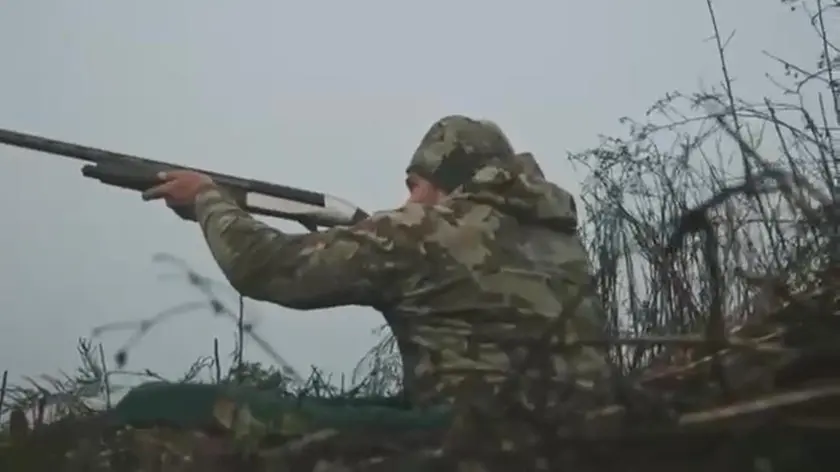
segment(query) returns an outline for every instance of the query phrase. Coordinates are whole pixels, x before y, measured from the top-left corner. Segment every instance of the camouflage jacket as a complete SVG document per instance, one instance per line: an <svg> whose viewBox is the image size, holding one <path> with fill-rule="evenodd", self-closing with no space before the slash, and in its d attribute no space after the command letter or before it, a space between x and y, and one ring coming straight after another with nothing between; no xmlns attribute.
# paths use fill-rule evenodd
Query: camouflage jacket
<svg viewBox="0 0 840 472"><path fill-rule="evenodd" d="M514 372L522 372L529 350L540 349L529 369L554 378L575 371L585 375L604 371L604 356L593 347L563 346L580 337L594 337L602 333L602 315L589 286L589 263L584 249L576 233L576 214L572 195L548 182L519 160L494 159L437 206L410 204L398 209L378 213L352 227L340 227L309 234L285 234L251 217L217 190L206 190L197 197L196 214L212 254L231 284L245 296L291 308L305 310L347 305L371 306L383 313L396 338L403 358L406 393L416 405L451 398L465 378L480 378L483 384L499 385ZM540 348L548 343L552 345L547 351Z"/></svg>

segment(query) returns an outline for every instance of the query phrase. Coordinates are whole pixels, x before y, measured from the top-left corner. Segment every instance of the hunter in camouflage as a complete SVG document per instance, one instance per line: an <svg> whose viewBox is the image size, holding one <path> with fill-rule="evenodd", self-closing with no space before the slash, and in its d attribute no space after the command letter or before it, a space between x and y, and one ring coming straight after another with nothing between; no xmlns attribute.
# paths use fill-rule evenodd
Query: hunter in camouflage
<svg viewBox="0 0 840 472"><path fill-rule="evenodd" d="M285 234L253 218L203 176L184 173L167 177L171 181L184 180L184 190L151 191L148 196L165 198L173 206L194 202L194 213L212 253L229 282L245 296L303 310L349 305L367 305L382 312L396 337L403 360L406 395L417 407L451 401L458 412L448 448L479 431L502 449L533 446L518 442L533 437L518 430L526 427L526 417L544 418L568 407L569 389L593 398L608 369L603 350L574 343L577 339L603 336L603 317L591 286L589 261L576 231L577 218L573 196L546 180L531 154L516 154L501 130L492 123L452 115L435 122L422 139L407 167L407 182L412 195L402 208L378 213L351 227L340 227L309 234ZM505 428L478 426L488 420Z"/></svg>

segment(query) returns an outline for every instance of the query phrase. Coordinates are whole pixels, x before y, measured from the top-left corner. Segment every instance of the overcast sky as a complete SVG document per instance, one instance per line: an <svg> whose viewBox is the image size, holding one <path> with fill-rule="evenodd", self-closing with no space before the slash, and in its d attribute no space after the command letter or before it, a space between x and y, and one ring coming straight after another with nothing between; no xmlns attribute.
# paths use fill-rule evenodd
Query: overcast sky
<svg viewBox="0 0 840 472"><path fill-rule="evenodd" d="M104 1L6 0L0 8L0 127L246 176L325 191L345 197L370 210L396 206L404 200L403 174L408 158L429 125L443 115L459 113L496 120L509 134L516 148L534 152L550 178L576 193L580 177L565 161L566 153L597 144L598 134L620 133L619 116L641 116L648 105L668 90L695 91L719 80L717 59L704 0L499 1L491 0L402 2L378 0L300 2L257 0L230 2L199 0L126 2ZM186 284L157 280L166 269L150 261L157 251L178 254L205 275L221 278L196 226L182 222L158 203L142 203L138 194L107 187L79 176L80 163L0 145L0 268L0 370L8 368L13 376L54 372L76 366L75 342L97 324L141 318L197 296ZM375 339L370 331L382 322L374 311L357 308L296 312L250 301L248 311L259 314L259 331L299 370L315 363L333 372L348 372ZM761 50L812 64L815 40L802 18L775 0L717 1L720 26L725 34L737 29L729 51L738 94L755 98L773 91L762 75L772 65ZM213 336L219 336L224 352L232 349L232 325L198 312L162 325L132 352L131 368L150 368L172 376L182 373L195 357L211 353ZM104 338L106 350L112 354L126 337L117 333ZM266 359L252 347L249 358Z"/></svg>

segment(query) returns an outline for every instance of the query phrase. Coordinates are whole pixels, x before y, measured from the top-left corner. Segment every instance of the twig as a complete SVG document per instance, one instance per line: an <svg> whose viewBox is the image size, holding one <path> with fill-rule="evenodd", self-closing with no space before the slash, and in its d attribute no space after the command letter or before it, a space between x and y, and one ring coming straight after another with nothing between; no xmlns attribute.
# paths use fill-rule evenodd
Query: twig
<svg viewBox="0 0 840 472"><path fill-rule="evenodd" d="M33 429L42 425L44 420L44 416L47 404L48 397L50 396L50 392L43 392L38 400L37 407L33 424Z"/></svg>
<svg viewBox="0 0 840 472"><path fill-rule="evenodd" d="M715 38L721 71L724 81L724 86L728 104L728 109L731 115L736 133L740 135L742 127L736 109L736 101L734 97L732 82L726 59L725 49L719 29L712 0L706 0L706 3ZM746 182L750 184L753 178L752 167L748 158L748 151L749 147L743 140L739 140L738 144L741 154L744 173ZM769 217L763 201L760 199L755 199L764 223L766 231L771 232L770 223L771 219Z"/></svg>
<svg viewBox="0 0 840 472"><path fill-rule="evenodd" d="M217 384L221 383L221 371L219 349L219 343L218 338L214 338L213 349L214 355L215 377Z"/></svg>
<svg viewBox="0 0 840 472"><path fill-rule="evenodd" d="M244 363L244 344L245 334L244 311L244 298L240 293L238 296L238 309L237 332L238 340L236 358L236 368L239 373L240 378L237 380L241 383L242 380L241 375Z"/></svg>
<svg viewBox="0 0 840 472"><path fill-rule="evenodd" d="M222 316L236 323L238 344L234 356L235 360L234 371L244 370L244 342L246 336L256 343L258 347L267 353L282 369L284 374L288 376L293 382L300 383L304 381L297 371L264 339L255 332L252 323L245 322L244 303L244 297L239 296L239 309L238 315L217 297L213 289L215 282L193 271L183 260L168 254L156 254L154 260L158 262L167 262L173 264L184 271L188 282L204 296L204 301L188 302L163 311L152 317L134 321L112 323L94 328L92 335L94 338L108 331L123 330L129 330L133 331L132 335L115 356L118 367L122 368L126 364L129 349L139 342L154 326L167 320L172 317L208 308L214 316Z"/></svg>
<svg viewBox="0 0 840 472"><path fill-rule="evenodd" d="M106 407L109 411L112 407L111 396L111 391L109 377L109 372L107 366L103 345L102 343L99 343L98 349L99 351L100 359L102 370L101 374L102 376L102 380L105 393Z"/></svg>
<svg viewBox="0 0 840 472"><path fill-rule="evenodd" d="M833 102L836 122L840 126L840 82L836 82L833 74L834 66L829 50L829 41L824 20L824 10L822 0L816 0L817 10L816 16L818 20L819 35L821 36L823 60L825 61L829 86L829 92L831 93Z"/></svg>
<svg viewBox="0 0 840 472"><path fill-rule="evenodd" d="M0 413L2 412L6 395L7 384L8 376L8 370L4 370L2 378L2 381L0 381Z"/></svg>

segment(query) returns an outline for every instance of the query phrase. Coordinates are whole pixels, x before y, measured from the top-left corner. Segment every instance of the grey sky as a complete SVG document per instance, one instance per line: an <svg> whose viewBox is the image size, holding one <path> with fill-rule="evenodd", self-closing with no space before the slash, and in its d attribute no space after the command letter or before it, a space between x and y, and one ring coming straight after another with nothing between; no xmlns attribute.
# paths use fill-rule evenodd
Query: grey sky
<svg viewBox="0 0 840 472"><path fill-rule="evenodd" d="M718 81L717 60L704 0L607 0L588 2L475 0L408 2L361 0L350 2L290 2L282 1L214 2L195 0L137 2L32 0L5 2L0 10L0 126L135 154L327 191L374 210L397 205L404 199L403 174L406 161L428 126L441 115L463 113L496 120L509 134L517 149L534 151L549 177L577 193L579 176L565 163L565 153L596 144L598 135L619 132L618 116L640 116L649 104L670 89L690 90ZM108 188L79 176L79 163L0 146L0 210L4 214L0 239L0 307L0 369L9 368L13 375L47 373L76 365L75 342L96 324L142 317L196 296L186 285L157 281L162 269L151 262L152 254L165 250L183 257L202 273L221 278L196 227L183 223L158 204L143 204L137 194ZM248 309L260 312L260 331L299 369L315 363L333 371L349 371L375 338L369 332L382 321L377 313L357 308L298 313L251 302ZM739 94L755 98L773 91L762 75L772 65L761 50L811 63L815 40L802 18L774 0L717 1L719 20L724 33L737 30L729 52ZM213 336L220 336L225 352L232 347L231 325L197 313L163 325L133 352L132 364L177 376L198 356L210 354ZM105 338L110 352L124 339L117 335ZM252 348L252 358L265 359Z"/></svg>

